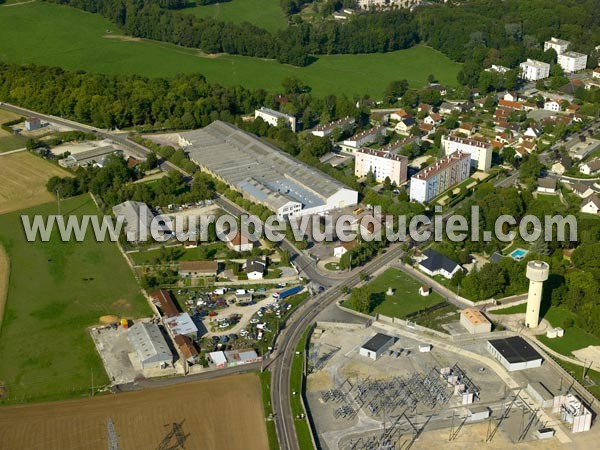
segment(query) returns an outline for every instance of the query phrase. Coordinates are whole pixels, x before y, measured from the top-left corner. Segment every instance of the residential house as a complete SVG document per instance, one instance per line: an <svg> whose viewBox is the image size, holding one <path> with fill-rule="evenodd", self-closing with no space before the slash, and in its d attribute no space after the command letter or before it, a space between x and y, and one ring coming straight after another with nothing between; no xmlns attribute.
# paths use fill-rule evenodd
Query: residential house
<svg viewBox="0 0 600 450"><path fill-rule="evenodd" d="M266 261L259 259L247 259L245 267L245 271L249 280L257 280L262 279L266 271Z"/></svg>
<svg viewBox="0 0 600 450"><path fill-rule="evenodd" d="M554 100L549 100L551 101L546 101L544 104L544 109L550 111L558 112L562 110L561 109L560 103Z"/></svg>
<svg viewBox="0 0 600 450"><path fill-rule="evenodd" d="M456 104L455 104L448 102L444 102L440 105L439 109L439 113L442 114L450 114L455 111L460 111L460 107Z"/></svg>
<svg viewBox="0 0 600 450"><path fill-rule="evenodd" d="M431 109L431 106L427 104L421 103L420 103L417 108L417 109L418 112L422 112L429 113ZM599 77L600 79L600 76Z"/></svg>
<svg viewBox="0 0 600 450"><path fill-rule="evenodd" d="M428 249L423 252L423 258L419 261L418 266L419 269L430 276L440 275L450 280L457 272L463 270L461 266L444 255L441 254L432 249Z"/></svg>
<svg viewBox="0 0 600 450"><path fill-rule="evenodd" d="M216 261L183 261L179 263L179 268L178 273L180 277L185 278L190 278L213 277L217 276L219 267L219 263Z"/></svg>
<svg viewBox="0 0 600 450"><path fill-rule="evenodd" d="M396 121L400 121L411 116L410 115L409 113L403 109L399 109L391 114L390 116L390 120Z"/></svg>
<svg viewBox="0 0 600 450"><path fill-rule="evenodd" d="M409 116L400 120L396 125L395 127L395 131L404 134L408 134L413 126L416 124L416 120L412 117Z"/></svg>
<svg viewBox="0 0 600 450"><path fill-rule="evenodd" d="M562 156L559 160L555 161L551 167L551 171L558 174L562 175L563 174L567 171L571 169L572 165L571 159L570 158L566 156Z"/></svg>
<svg viewBox="0 0 600 450"><path fill-rule="evenodd" d="M594 69L592 73L592 78L599 79L600 79L600 67L598 67Z"/></svg>
<svg viewBox="0 0 600 450"><path fill-rule="evenodd" d="M510 102L517 102L518 100L518 93L515 91L506 91L503 96L503 100Z"/></svg>
<svg viewBox="0 0 600 450"><path fill-rule="evenodd" d="M468 137L472 136L475 133L476 129L474 124L467 122L461 122L459 127L457 128L456 132L466 135Z"/></svg>
<svg viewBox="0 0 600 450"><path fill-rule="evenodd" d="M423 119L424 123L429 125L436 126L442 123L443 119L443 116L439 114L435 113L430 113L428 116Z"/></svg>
<svg viewBox="0 0 600 450"><path fill-rule="evenodd" d="M600 172L600 158L595 158L585 163L580 166L580 172L586 175L594 175Z"/></svg>
<svg viewBox="0 0 600 450"><path fill-rule="evenodd" d="M600 211L600 198L595 194L591 194L582 203L580 211L583 213L593 214L597 215Z"/></svg>
<svg viewBox="0 0 600 450"><path fill-rule="evenodd" d="M533 125L528 126L526 130L523 134L523 136L528 137L535 139L537 139L542 135L543 131L541 127L535 124L531 124Z"/></svg>
<svg viewBox="0 0 600 450"><path fill-rule="evenodd" d="M501 107L509 108L512 110L521 110L524 108L523 107L522 103L515 101L513 101L502 99L498 101L498 106Z"/></svg>
<svg viewBox="0 0 600 450"><path fill-rule="evenodd" d="M224 236L224 241L228 247L237 252L244 252L252 250L256 244L256 242L252 236L249 236L243 233L239 230L237 230Z"/></svg>
<svg viewBox="0 0 600 450"><path fill-rule="evenodd" d="M594 192L588 185L587 185L580 182L577 182L572 185L571 184L572 192L582 198L586 198L595 193Z"/></svg>
<svg viewBox="0 0 600 450"><path fill-rule="evenodd" d="M545 177L543 178L538 178L537 182L538 186L536 191L540 193L552 194L556 194L556 179L549 177Z"/></svg>

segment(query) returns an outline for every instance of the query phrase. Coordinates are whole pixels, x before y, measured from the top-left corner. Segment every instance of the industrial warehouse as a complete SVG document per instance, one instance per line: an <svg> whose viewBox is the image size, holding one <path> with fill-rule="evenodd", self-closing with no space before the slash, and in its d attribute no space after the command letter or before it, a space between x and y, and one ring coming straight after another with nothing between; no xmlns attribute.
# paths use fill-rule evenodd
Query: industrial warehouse
<svg viewBox="0 0 600 450"><path fill-rule="evenodd" d="M308 215L356 205L358 201L358 193L323 173L306 165L269 144L225 122L216 121L204 128L179 135L179 145L185 148L191 160L200 166L202 170L207 172L239 191L246 197L265 206L277 214L279 219L284 219L290 216Z"/></svg>

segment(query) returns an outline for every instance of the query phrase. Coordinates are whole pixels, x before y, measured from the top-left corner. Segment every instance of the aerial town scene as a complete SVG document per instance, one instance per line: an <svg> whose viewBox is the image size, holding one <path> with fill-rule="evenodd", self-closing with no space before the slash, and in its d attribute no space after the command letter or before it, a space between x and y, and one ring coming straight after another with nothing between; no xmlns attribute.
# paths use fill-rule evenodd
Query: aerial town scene
<svg viewBox="0 0 600 450"><path fill-rule="evenodd" d="M600 2L591 0L0 0L0 450L208 450L593 449L600 442L600 222Z"/></svg>

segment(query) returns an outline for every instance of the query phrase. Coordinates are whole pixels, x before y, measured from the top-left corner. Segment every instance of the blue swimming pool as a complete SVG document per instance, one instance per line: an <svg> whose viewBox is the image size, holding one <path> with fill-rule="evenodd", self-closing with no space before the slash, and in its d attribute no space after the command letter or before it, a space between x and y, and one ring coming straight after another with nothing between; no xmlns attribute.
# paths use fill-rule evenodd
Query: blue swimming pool
<svg viewBox="0 0 600 450"><path fill-rule="evenodd" d="M510 255L508 255L516 261L522 260L524 256L528 253L528 251L521 248L514 250Z"/></svg>

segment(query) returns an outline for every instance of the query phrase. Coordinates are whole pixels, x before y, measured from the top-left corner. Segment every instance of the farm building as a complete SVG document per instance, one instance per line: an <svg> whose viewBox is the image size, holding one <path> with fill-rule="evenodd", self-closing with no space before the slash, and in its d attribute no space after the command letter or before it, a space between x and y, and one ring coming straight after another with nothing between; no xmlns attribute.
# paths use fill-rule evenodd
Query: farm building
<svg viewBox="0 0 600 450"><path fill-rule="evenodd" d="M175 316L164 318L163 321L165 326L172 336L182 335L189 336L196 339L198 333L198 329L188 313L183 312Z"/></svg>
<svg viewBox="0 0 600 450"><path fill-rule="evenodd" d="M150 240L150 227L151 223L154 218L154 215L148 206L144 203L129 200L113 207L112 211L115 217L123 216L124 220L124 228L127 239L130 242L144 242Z"/></svg>
<svg viewBox="0 0 600 450"><path fill-rule="evenodd" d="M173 355L157 324L145 322L138 322L129 329L128 338L136 354L143 369L154 368L164 368L171 364L173 360Z"/></svg>
<svg viewBox="0 0 600 450"><path fill-rule="evenodd" d="M264 274L266 270L266 262L262 260L258 259L247 259L245 267L245 271L249 280L256 280L263 279Z"/></svg>
<svg viewBox="0 0 600 450"><path fill-rule="evenodd" d="M460 324L466 328L469 333L474 334L491 332L491 323L485 316L481 311L475 308L466 308L461 311L460 318Z"/></svg>
<svg viewBox="0 0 600 450"><path fill-rule="evenodd" d="M112 146L108 145L109 146L103 146L70 155L58 161L58 163L61 167L68 168L86 167L90 165L95 165L102 166L105 158L112 154L119 154L122 152L116 149Z"/></svg>
<svg viewBox="0 0 600 450"><path fill-rule="evenodd" d="M25 127L27 131L34 131L39 129L43 126L40 119L36 117L33 117L28 119L25 122Z"/></svg>
<svg viewBox="0 0 600 450"><path fill-rule="evenodd" d="M444 255L441 254L432 249L428 249L423 252L423 258L418 265L419 269L430 276L441 275L448 279L451 279L455 273L463 268L461 266Z"/></svg>
<svg viewBox="0 0 600 450"><path fill-rule="evenodd" d="M181 354L186 360L190 362L194 361L198 354L198 351L189 337L180 334L174 337L174 341L177 347Z"/></svg>
<svg viewBox="0 0 600 450"><path fill-rule="evenodd" d="M381 333L377 333L363 345L360 347L359 352L360 355L376 360L395 342L395 338L391 336Z"/></svg>
<svg viewBox="0 0 600 450"><path fill-rule="evenodd" d="M204 128L179 135L179 142L189 155L191 160L203 170L237 190L247 198L263 205L276 213L280 220L291 216L314 214L357 204L358 200L358 193L329 176L303 163L253 135L245 132L230 124L220 121L216 121Z"/></svg>
<svg viewBox="0 0 600 450"><path fill-rule="evenodd" d="M217 276L219 267L219 263L216 261L182 261L179 265L179 269L178 273L180 277L185 278L195 278L213 276Z"/></svg>
<svg viewBox="0 0 600 450"><path fill-rule="evenodd" d="M509 372L539 367L542 365L543 358L530 344L521 337L517 336L512 337L492 340L488 341L487 346L488 350Z"/></svg>
<svg viewBox="0 0 600 450"><path fill-rule="evenodd" d="M173 317L179 315L180 313L176 305L172 295L170 291L163 289L149 293L154 305L161 311L164 316L169 317Z"/></svg>

